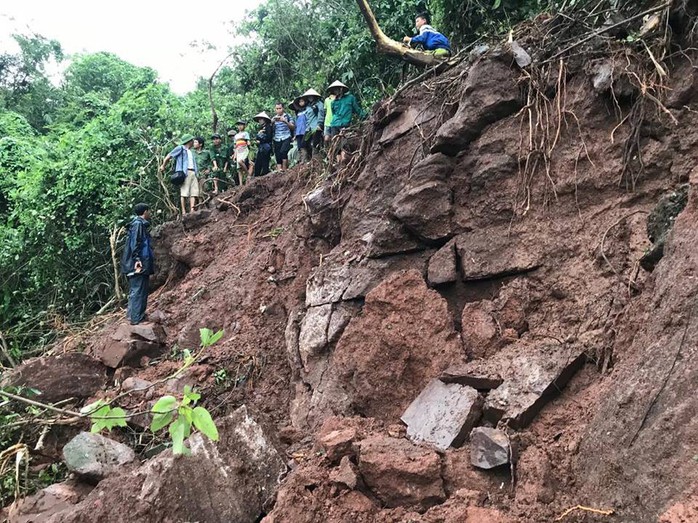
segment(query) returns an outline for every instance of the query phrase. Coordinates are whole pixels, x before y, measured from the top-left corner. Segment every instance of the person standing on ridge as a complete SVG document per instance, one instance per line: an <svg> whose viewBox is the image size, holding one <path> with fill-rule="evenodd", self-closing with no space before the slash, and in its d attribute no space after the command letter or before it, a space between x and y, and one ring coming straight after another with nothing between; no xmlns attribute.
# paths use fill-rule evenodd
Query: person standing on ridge
<svg viewBox="0 0 698 523"><path fill-rule="evenodd" d="M300 163L307 161L307 153L305 149L306 145L306 134L308 133L306 109L306 101L302 96L297 98L292 102L291 107L296 113L296 118L295 139L300 158Z"/></svg>
<svg viewBox="0 0 698 523"><path fill-rule="evenodd" d="M275 115L272 119L274 130L273 140L274 150L277 166L277 170L284 171L288 168L288 154L291 148L292 135L295 130L295 122L293 118L285 112L284 103L278 102L275 106Z"/></svg>
<svg viewBox="0 0 698 523"><path fill-rule="evenodd" d="M121 259L121 272L127 276L129 283L129 290L127 312L127 318L132 325L136 325L147 319L145 314L149 290L149 276L154 273L154 258L149 231L150 210L148 204L140 203L134 206L134 218L129 226L127 241Z"/></svg>
<svg viewBox="0 0 698 523"><path fill-rule="evenodd" d="M444 59L448 58L451 54L451 50L450 43L447 37L435 30L430 24L430 17L428 13L421 13L416 16L415 23L416 28L419 34L413 37L405 36L402 41L410 47L422 46L426 53L432 54L436 57Z"/></svg>
<svg viewBox="0 0 698 523"><path fill-rule="evenodd" d="M197 166L201 175L201 180L200 189L205 191L205 185L208 178L211 173L211 169L213 165L212 155L210 151L206 149L204 149L205 141L203 137L196 137L193 143L193 152Z"/></svg>
<svg viewBox="0 0 698 523"><path fill-rule="evenodd" d="M355 96L349 92L349 88L340 81L336 81L328 87L329 92L335 97L331 104L332 119L331 120L329 135L332 137L339 135L342 130L350 125L354 114L355 114L361 119L365 119L367 114L360 106Z"/></svg>
<svg viewBox="0 0 698 523"><path fill-rule="evenodd" d="M196 199L200 196L200 192L198 180L198 169L196 160L191 150L194 140L194 136L190 134L186 134L181 139L178 145L166 155L160 168L163 173L171 157L175 159L175 172L181 171L187 174L184 182L180 188L181 205L182 215L186 214L185 204L187 199L189 199L190 212L194 212L196 203Z"/></svg>
<svg viewBox="0 0 698 523"><path fill-rule="evenodd" d="M323 142L323 132L325 116L325 108L319 93L313 89L309 89L300 98L305 100L306 105L304 113L306 117L306 122L307 128L304 141L305 149L305 154L308 161L312 158L314 150L319 150Z"/></svg>
<svg viewBox="0 0 698 523"><path fill-rule="evenodd" d="M222 142L222 138L220 134L216 133L211 136L213 144L210 150L211 155L213 176L214 190L214 194L219 194L219 181L225 177L224 170L226 163L226 149Z"/></svg>
<svg viewBox="0 0 698 523"><path fill-rule="evenodd" d="M237 167L239 184L242 186L249 175L251 176L254 171L254 165L250 160L250 151L249 147L250 143L250 136L246 129L247 122L243 120L238 120L237 124L238 132L235 134L233 143L234 147L234 160Z"/></svg>
<svg viewBox="0 0 698 523"><path fill-rule="evenodd" d="M330 130L333 116L332 111L332 103L336 98L334 94L330 91L329 96L325 99L324 104L325 114L323 130L323 135L324 143L328 145L331 140Z"/></svg>
<svg viewBox="0 0 698 523"><path fill-rule="evenodd" d="M256 136L256 142L258 146L258 151L255 166L254 177L267 175L270 171L269 165L271 157L272 151L273 135L274 131L271 118L265 112L261 112L254 117L254 121L261 125Z"/></svg>

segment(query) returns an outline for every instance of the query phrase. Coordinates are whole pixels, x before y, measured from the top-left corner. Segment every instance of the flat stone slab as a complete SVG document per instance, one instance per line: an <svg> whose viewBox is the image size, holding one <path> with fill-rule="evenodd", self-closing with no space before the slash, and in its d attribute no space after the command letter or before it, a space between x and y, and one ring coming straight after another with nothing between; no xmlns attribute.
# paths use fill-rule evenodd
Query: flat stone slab
<svg viewBox="0 0 698 523"><path fill-rule="evenodd" d="M474 426L480 418L483 399L475 388L453 383L448 384L436 378L430 382L404 413L401 419L407 424L407 435L412 441L430 443L443 450L453 446L461 446Z"/></svg>
<svg viewBox="0 0 698 523"><path fill-rule="evenodd" d="M460 235L456 241L456 246L461 265L462 278L466 281L473 281L504 277L533 271L541 266L543 258L541 245L527 245L510 236L504 231L500 234L490 230L484 231L480 230Z"/></svg>
<svg viewBox="0 0 698 523"><path fill-rule="evenodd" d="M477 427L470 433L471 464L476 467L487 470L495 468L509 463L511 454L509 440L506 434L502 431L497 429L485 427Z"/></svg>
<svg viewBox="0 0 698 523"><path fill-rule="evenodd" d="M490 368L486 360L477 360L468 364L461 364L450 367L441 374L440 380L446 383L455 383L468 386L478 390L490 390L495 389L501 385L504 381L500 374Z"/></svg>

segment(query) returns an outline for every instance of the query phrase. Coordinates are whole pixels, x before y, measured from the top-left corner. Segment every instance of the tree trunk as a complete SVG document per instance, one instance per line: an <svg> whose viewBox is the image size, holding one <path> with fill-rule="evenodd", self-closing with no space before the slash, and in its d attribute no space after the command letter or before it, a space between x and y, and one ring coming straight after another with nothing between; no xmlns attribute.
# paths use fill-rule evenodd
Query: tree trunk
<svg viewBox="0 0 698 523"><path fill-rule="evenodd" d="M236 51L232 51L220 62L210 77L208 81L208 94L212 117L212 132L217 134L218 120L218 115L214 105L213 96L213 82L216 76L221 68L225 63Z"/></svg>
<svg viewBox="0 0 698 523"><path fill-rule="evenodd" d="M411 64L419 66L433 66L444 62L444 60L436 57L431 54L409 48L409 47L387 37L378 24L370 6L366 0L356 0L359 8L377 45L377 51L380 53L400 58Z"/></svg>

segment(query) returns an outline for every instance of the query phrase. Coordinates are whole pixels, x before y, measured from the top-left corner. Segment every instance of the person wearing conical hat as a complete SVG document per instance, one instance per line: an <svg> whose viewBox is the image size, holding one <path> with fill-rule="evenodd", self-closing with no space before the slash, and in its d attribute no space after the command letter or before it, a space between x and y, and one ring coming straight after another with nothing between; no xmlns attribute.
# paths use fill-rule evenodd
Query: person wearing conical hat
<svg viewBox="0 0 698 523"><path fill-rule="evenodd" d="M325 114L325 107L320 94L313 89L309 89L295 100L293 104L298 105L301 99L305 101L305 107L304 112L306 120L306 130L303 148L300 155L308 160L312 158L313 150L318 148L322 145Z"/></svg>
<svg viewBox="0 0 698 523"><path fill-rule="evenodd" d="M263 176L270 172L270 162L272 151L273 135L274 131L271 119L266 112L261 112L252 119L260 125L259 129L256 136L256 141L258 148L257 157L255 162L254 177Z"/></svg>
<svg viewBox="0 0 698 523"><path fill-rule="evenodd" d="M239 131L234 135L233 142L234 152L233 159L237 167L239 184L242 186L245 182L247 175L251 176L254 171L254 165L249 159L250 151L249 147L250 143L250 136L246 129L247 122L244 120L238 120L236 124Z"/></svg>
<svg viewBox="0 0 698 523"><path fill-rule="evenodd" d="M296 118L295 139L296 149L295 153L300 157L300 163L307 161L307 155L305 152L305 147L306 134L308 131L306 109L306 100L302 97L297 97L292 103L290 107L296 112ZM298 162L298 158L292 159L290 151L289 153L289 166Z"/></svg>
<svg viewBox="0 0 698 523"><path fill-rule="evenodd" d="M175 159L175 172L184 172L186 175L184 182L180 187L180 196L182 215L186 214L185 204L188 198L190 213L195 211L196 201L200 194L198 179L198 168L195 157L191 149L195 139L193 135L189 134L185 134L180 140L178 145L166 155L160 167L160 172L164 171L170 159Z"/></svg>
<svg viewBox="0 0 698 523"><path fill-rule="evenodd" d="M330 136L333 137L339 134L341 130L347 127L351 124L352 118L355 114L361 119L365 119L367 114L360 106L355 96L349 92L349 88L340 81L336 81L328 87L328 91L336 97L332 102L332 119L330 125Z"/></svg>

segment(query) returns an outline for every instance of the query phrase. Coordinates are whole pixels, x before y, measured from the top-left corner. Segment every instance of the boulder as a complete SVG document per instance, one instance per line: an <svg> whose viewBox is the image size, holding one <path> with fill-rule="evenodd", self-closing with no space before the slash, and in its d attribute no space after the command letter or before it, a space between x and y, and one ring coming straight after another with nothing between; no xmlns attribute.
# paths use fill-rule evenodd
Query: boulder
<svg viewBox="0 0 698 523"><path fill-rule="evenodd" d="M50 523L48 522L59 523L63 515L87 496L93 487L90 485L70 480L65 482L51 485L30 496L18 499L9 508L7 512L7 523Z"/></svg>
<svg viewBox="0 0 698 523"><path fill-rule="evenodd" d="M497 429L485 427L478 427L473 429L470 436L471 462L473 466L487 470L495 468L509 463L511 454L509 440L506 434L502 431Z"/></svg>
<svg viewBox="0 0 698 523"><path fill-rule="evenodd" d="M436 379L430 382L403 414L402 420L407 426L407 435L412 441L431 443L441 450L462 445L480 417L483 400L478 391L473 388L455 383L448 384Z"/></svg>
<svg viewBox="0 0 698 523"><path fill-rule="evenodd" d="M316 442L325 454L325 458L331 463L336 463L347 456L353 455L352 446L357 438L357 431L353 428L347 428L343 429L335 430L325 433L321 433L318 437Z"/></svg>
<svg viewBox="0 0 698 523"><path fill-rule="evenodd" d="M344 456L337 468L331 471L329 479L334 484L342 488L346 488L350 490L354 490L358 486L359 482L358 469L351 461L348 456Z"/></svg>
<svg viewBox="0 0 698 523"><path fill-rule="evenodd" d="M416 127L424 124L432 120L436 117L436 111L429 106L423 107L418 107L413 105L409 105L406 110L393 117L390 123L384 128L378 141L381 145L385 145L404 135Z"/></svg>
<svg viewBox="0 0 698 523"><path fill-rule="evenodd" d="M308 308L300 326L299 343L299 351L303 365L307 368L309 359L317 355L325 349L328 343L328 330L333 308L333 304L327 304Z"/></svg>
<svg viewBox="0 0 698 523"><path fill-rule="evenodd" d="M143 356L155 357L166 351L166 335L164 329L159 324L151 323L145 323L137 325L121 324L111 336L107 335L93 347L94 355L105 365L111 368L117 368L124 365L138 366Z"/></svg>
<svg viewBox="0 0 698 523"><path fill-rule="evenodd" d="M132 449L123 444L97 434L81 432L63 447L63 458L66 465L69 470L90 481L98 482L109 476L119 472L124 466L134 461L136 457Z"/></svg>
<svg viewBox="0 0 698 523"><path fill-rule="evenodd" d="M457 270L457 259L456 255L455 242L451 241L435 253L429 260L427 281L432 286L456 281L458 277Z"/></svg>
<svg viewBox="0 0 698 523"><path fill-rule="evenodd" d="M453 210L453 196L451 190L446 183L436 180L428 180L423 182L410 183L395 196L391 206L392 215L406 226L408 230L422 240L429 241L438 241L449 238L453 235L453 229L451 221Z"/></svg>
<svg viewBox="0 0 698 523"><path fill-rule="evenodd" d="M395 272L367 295L361 315L352 319L338 343L329 363L323 387L315 391L313 401L321 413L359 414L395 423L407 407L432 378L453 364L465 361L465 355L446 302L437 292L428 288L421 274L415 270Z"/></svg>
<svg viewBox="0 0 698 523"><path fill-rule="evenodd" d="M305 208L309 218L310 226L314 236L324 239L334 244L341 235L339 224L341 205L341 200L338 194L333 193L333 187L330 182L308 193L304 198Z"/></svg>
<svg viewBox="0 0 698 523"><path fill-rule="evenodd" d="M267 503L274 498L282 475L287 471L284 461L258 424L243 405L226 418L217 420L220 442L212 442L198 432L187 440L192 456L175 456L168 450L151 459L135 471L103 480L89 496L62 519L61 523L77 523L87 521L98 521L102 523L115 523L153 521L221 521L241 523L253 523L259 520Z"/></svg>
<svg viewBox="0 0 698 523"><path fill-rule="evenodd" d="M422 511L446 500L441 472L441 461L439 455L434 451L414 445L406 440L380 436L371 436L360 443L359 470L365 483L375 496L388 507L416 507Z"/></svg>
<svg viewBox="0 0 698 523"><path fill-rule="evenodd" d="M543 254L541 245L528 245L516 237L511 236L504 231L479 230L457 236L456 242L459 258L461 262L462 277L466 281L473 281L498 278L529 272L538 268L542 265Z"/></svg>
<svg viewBox="0 0 698 523"><path fill-rule="evenodd" d="M4 375L1 386L23 386L38 390L41 394L38 399L43 402L53 403L71 398L82 400L90 397L105 387L107 383L107 368L101 363L88 355L80 353L68 353L51 356L45 356L28 360Z"/></svg>

